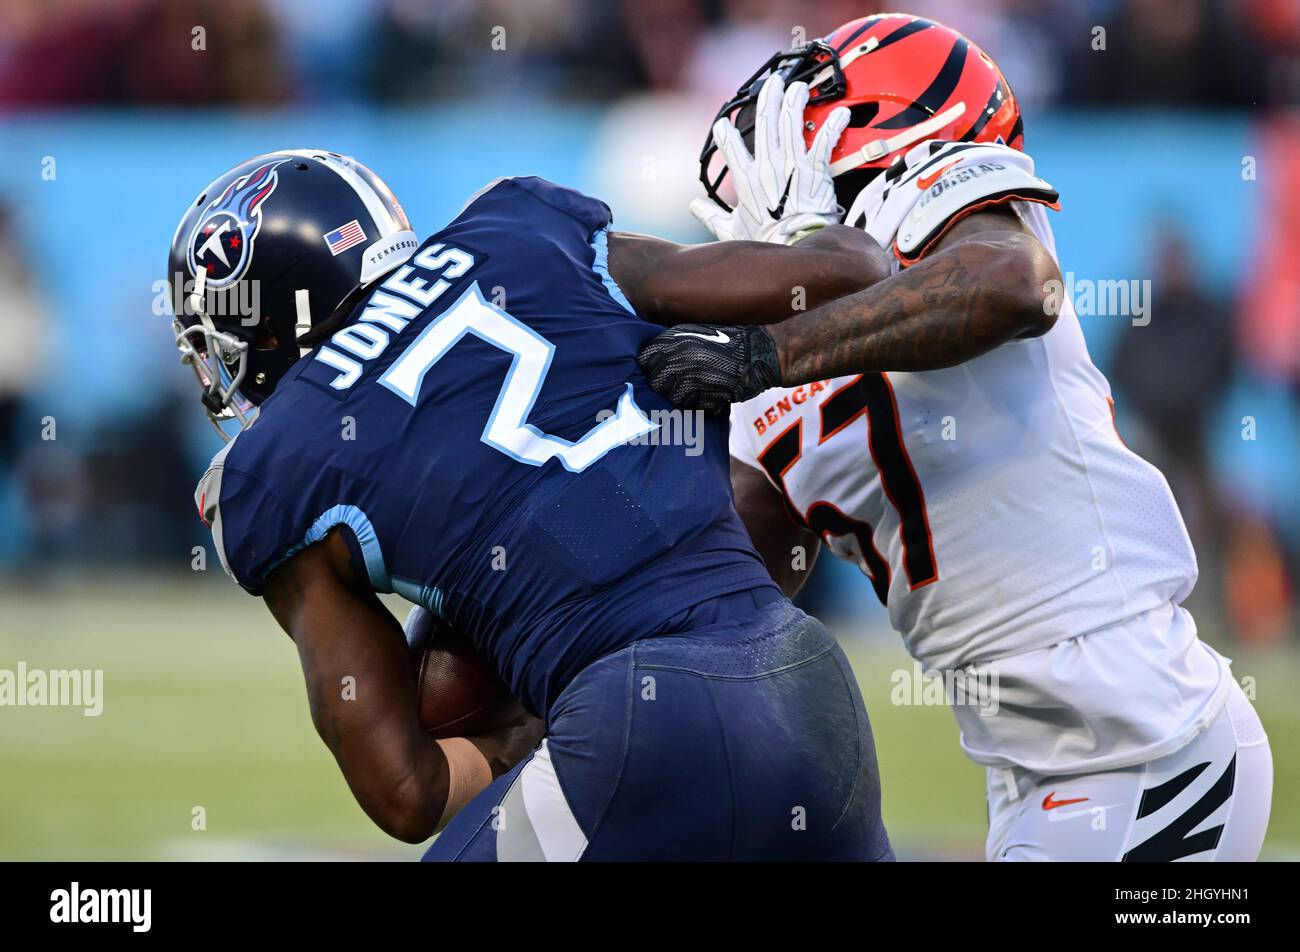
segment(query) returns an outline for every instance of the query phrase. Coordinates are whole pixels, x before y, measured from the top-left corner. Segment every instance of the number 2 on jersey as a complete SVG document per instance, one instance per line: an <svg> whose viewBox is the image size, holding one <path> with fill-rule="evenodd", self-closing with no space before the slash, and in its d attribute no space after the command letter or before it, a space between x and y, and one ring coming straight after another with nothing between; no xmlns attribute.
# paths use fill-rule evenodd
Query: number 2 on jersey
<svg viewBox="0 0 1300 952"><path fill-rule="evenodd" d="M406 348L380 378L378 382L415 406L426 373L466 335L476 336L514 357L495 405L482 434L482 441L519 462L539 466L555 457L571 472L580 472L614 448L656 428L633 400L632 385L628 383L613 415L605 418L574 443L540 431L526 421L542 389L556 347L522 322L484 300L476 281L456 302L435 318Z"/></svg>

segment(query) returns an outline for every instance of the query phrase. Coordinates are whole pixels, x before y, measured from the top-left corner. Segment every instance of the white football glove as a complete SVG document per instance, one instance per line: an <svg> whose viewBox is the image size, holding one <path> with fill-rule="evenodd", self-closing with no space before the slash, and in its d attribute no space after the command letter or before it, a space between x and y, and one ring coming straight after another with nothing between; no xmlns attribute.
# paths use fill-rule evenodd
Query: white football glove
<svg viewBox="0 0 1300 952"><path fill-rule="evenodd" d="M720 240L743 239L789 244L809 231L839 221L844 211L837 205L829 165L830 156L850 117L847 108L833 110L808 149L803 140L803 113L810 94L806 83L795 83L786 91L782 77L775 74L766 79L757 99L754 134L754 153L752 157L731 119L718 119L713 128L713 138L730 171L737 193L736 208L729 212L707 198L693 199L689 210Z"/></svg>

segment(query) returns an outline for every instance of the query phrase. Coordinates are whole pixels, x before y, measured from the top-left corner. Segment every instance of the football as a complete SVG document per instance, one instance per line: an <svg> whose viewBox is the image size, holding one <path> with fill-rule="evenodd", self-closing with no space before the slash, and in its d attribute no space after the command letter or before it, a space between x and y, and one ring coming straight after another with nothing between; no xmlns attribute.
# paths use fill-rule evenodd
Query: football
<svg viewBox="0 0 1300 952"><path fill-rule="evenodd" d="M435 737L476 736L507 726L524 714L522 707L488 662L479 655L470 641L432 613L417 605L408 615L404 627L407 643L415 657L417 676L417 701L421 725Z"/></svg>

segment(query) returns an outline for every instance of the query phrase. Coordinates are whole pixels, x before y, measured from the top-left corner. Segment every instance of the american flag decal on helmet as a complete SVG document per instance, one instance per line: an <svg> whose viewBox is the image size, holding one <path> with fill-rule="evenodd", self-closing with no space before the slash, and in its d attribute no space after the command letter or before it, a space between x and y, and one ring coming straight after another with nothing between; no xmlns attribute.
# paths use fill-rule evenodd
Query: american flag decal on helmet
<svg viewBox="0 0 1300 952"><path fill-rule="evenodd" d="M358 220L355 219L334 230L322 235L332 253L335 256L366 240L366 235Z"/></svg>

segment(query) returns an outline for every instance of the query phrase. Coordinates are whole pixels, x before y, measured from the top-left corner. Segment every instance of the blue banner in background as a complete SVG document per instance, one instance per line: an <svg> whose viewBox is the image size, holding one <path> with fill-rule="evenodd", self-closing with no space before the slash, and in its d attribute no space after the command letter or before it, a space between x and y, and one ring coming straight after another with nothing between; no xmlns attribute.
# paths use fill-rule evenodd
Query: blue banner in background
<svg viewBox="0 0 1300 952"><path fill-rule="evenodd" d="M324 148L350 154L379 171L401 199L418 233L430 233L455 214L465 199L486 182L503 175L536 174L591 191L589 147L602 119L601 111L534 106L527 111L443 109L386 113L369 110L258 116L137 114L18 118L1 123L0 198L17 210L19 232L57 323L56 353L78 353L88 359L55 364L44 396L55 413L112 415L144 408L129 368L171 352L171 341L152 313L155 281L162 279L168 242L185 206L212 177L245 157L286 147ZM1063 210L1052 218L1063 268L1091 280L1148 276L1150 231L1158 220L1171 219L1185 227L1206 281L1225 294L1239 278L1248 246L1254 187L1238 174L1249 141L1247 120L1124 114L1046 117L1036 121L1027 141L1040 173L1060 190ZM1095 357L1104 364L1118 319L1097 318L1083 321ZM635 230L646 227L607 195L620 226ZM677 239L703 239L683 207ZM46 157L54 159L54 180L41 177Z"/></svg>
<svg viewBox="0 0 1300 952"><path fill-rule="evenodd" d="M176 359L166 319L154 314L155 282L164 278L169 242L182 213L203 186L229 167L250 156L285 148L321 148L352 155L379 171L401 199L417 232L430 233L455 214L465 199L488 180L505 175L534 173L561 181L576 181L596 112L551 110L523 113L444 110L396 113L355 110L321 115L299 112L279 116L122 114L11 119L0 126L5 158L0 168L0 199L14 206L31 265L57 322L51 351L64 357L52 367L41 397L51 413L93 423L122 414L141 413L151 405L159 383L140 380L140 369L156 372ZM54 180L41 178L46 157L54 159Z"/></svg>

